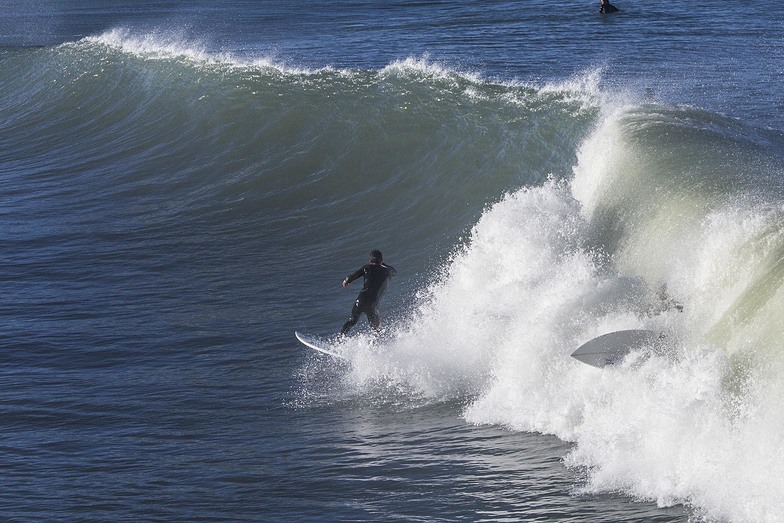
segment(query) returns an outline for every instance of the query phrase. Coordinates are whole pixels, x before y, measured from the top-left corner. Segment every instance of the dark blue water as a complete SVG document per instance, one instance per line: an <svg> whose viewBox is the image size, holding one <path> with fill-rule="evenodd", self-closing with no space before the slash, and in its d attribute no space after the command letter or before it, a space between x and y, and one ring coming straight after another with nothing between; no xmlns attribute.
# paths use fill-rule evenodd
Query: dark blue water
<svg viewBox="0 0 784 523"><path fill-rule="evenodd" d="M782 24L775 1L734 8L697 1L652 5L617 1L621 13L603 17L594 2L249 2L141 2L119 7L100 2L11 2L0 17L0 401L0 513L6 521L777 521L781 519L780 397L782 204ZM348 363L310 352L293 338L294 329L330 336L345 320L356 292L339 285L376 247L399 272L383 302L384 333L375 339L362 319L351 338L336 345ZM661 329L678 342L678 355L602 372L568 358L574 348L594 335L625 328ZM661 282L686 306L684 312L656 310Z"/></svg>

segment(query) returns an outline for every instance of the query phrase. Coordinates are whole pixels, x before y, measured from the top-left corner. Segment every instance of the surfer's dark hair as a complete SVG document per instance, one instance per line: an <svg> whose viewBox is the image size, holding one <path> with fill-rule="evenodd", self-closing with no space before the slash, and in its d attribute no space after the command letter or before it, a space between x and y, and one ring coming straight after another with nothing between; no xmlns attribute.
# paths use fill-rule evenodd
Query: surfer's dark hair
<svg viewBox="0 0 784 523"><path fill-rule="evenodd" d="M383 256L380 250L372 250L370 254L370 259L371 263L381 263L383 260Z"/></svg>

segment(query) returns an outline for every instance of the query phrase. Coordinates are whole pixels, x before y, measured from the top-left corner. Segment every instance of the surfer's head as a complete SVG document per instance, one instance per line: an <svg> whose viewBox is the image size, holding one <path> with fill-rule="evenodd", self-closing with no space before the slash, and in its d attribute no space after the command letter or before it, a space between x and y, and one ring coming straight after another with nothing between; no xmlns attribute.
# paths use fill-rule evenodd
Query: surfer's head
<svg viewBox="0 0 784 523"><path fill-rule="evenodd" d="M370 254L370 263L378 264L382 263L383 259L383 257L381 251L377 250L373 250Z"/></svg>

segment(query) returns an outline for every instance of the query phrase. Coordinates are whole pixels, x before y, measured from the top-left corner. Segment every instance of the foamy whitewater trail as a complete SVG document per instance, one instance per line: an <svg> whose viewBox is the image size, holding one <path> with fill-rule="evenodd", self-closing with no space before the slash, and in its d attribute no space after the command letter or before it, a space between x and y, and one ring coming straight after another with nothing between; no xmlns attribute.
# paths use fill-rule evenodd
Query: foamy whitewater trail
<svg viewBox="0 0 784 523"><path fill-rule="evenodd" d="M513 192L486 211L436 283L418 296L416 314L393 332L381 349L361 336L347 343L355 355L346 383L372 391L380 382L432 399L466 398L465 419L474 424L498 424L517 430L552 434L575 445L564 462L589 471L585 492L621 492L666 506L684 503L706 518L733 521L780 521L783 516L784 441L782 331L778 313L784 306L782 259L784 252L784 213L777 188L764 181L775 179L775 146L734 121L686 108L632 106L608 115L581 147L573 178ZM672 354L628 361L624 365L599 371L573 360L568 354L588 339L610 331L632 328L654 329L666 333L677 347ZM659 298L665 287L670 299L684 304L683 313Z"/></svg>

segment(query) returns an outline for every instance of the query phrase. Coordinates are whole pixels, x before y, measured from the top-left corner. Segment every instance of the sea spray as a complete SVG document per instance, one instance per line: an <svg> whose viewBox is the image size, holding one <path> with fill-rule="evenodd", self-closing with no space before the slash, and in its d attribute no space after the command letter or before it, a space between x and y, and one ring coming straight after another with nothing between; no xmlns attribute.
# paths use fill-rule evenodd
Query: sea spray
<svg viewBox="0 0 784 523"><path fill-rule="evenodd" d="M779 377L782 364L778 315L783 294L780 266L784 213L780 207L748 191L746 164L722 165L724 181L717 185L710 181L714 162L703 168L691 165L701 152L690 149L666 162L669 169L638 153L645 144L625 124L652 111L631 109L608 118L585 143L572 180L555 180L509 194L485 210L466 243L456 251L439 279L419 295L417 311L382 342L383 350L360 348L347 382L370 391L378 383L395 383L394 389L435 401L458 397L469 403L463 415L469 422L551 434L575 444L564 463L589 471L583 492L621 492L665 506L688 504L705 517L774 522L783 509L777 496L784 467L780 451L783 417L776 401L784 391ZM604 333L627 328L657 329L672 340L673 351L602 370L591 368L568 357L583 341ZM729 152L740 139L731 121L714 139L727 135ZM671 125L651 115L642 128ZM680 133L704 133L702 127Z"/></svg>
<svg viewBox="0 0 784 523"><path fill-rule="evenodd" d="M579 285L581 279L560 275L558 264L550 264L539 278L559 278L570 290L559 298L564 309L553 315L544 329L529 316L519 316L516 341L501 347L497 358L508 363L495 369L490 386L464 413L467 420L477 423L496 423L520 430L549 433L576 444L565 463L589 469L588 492L621 491L665 505L688 503L705 516L744 521L775 521L782 512L780 493L784 467L780 434L784 420L776 398L781 398L782 339L778 317L782 292L780 260L784 214L779 206L767 204L758 194L749 194L744 163L723 164L724 183L707 185L713 171L690 165L700 152L692 149L681 157L682 169L659 170L659 182L649 179L658 166L652 158L647 163L634 151L641 146L619 120L609 119L587 142L590 154L582 154L572 185L586 223L578 232L583 248L599 249L607 262L585 271L589 285ZM568 360L568 351L592 336L597 325L604 331L640 327L660 329L679 343L677 354L652 357L638 365L599 370ZM619 292L604 308L582 310L565 305L590 301L590 296L614 278L643 280L652 291L662 282L686 305L682 313L674 309L624 308L644 302ZM732 150L738 138L728 124L721 133L730 135L725 150ZM559 299L556 292L534 297L546 312L547 299ZM643 292L654 305L655 294ZM733 172L739 183L729 182ZM659 125L654 118L647 125Z"/></svg>

